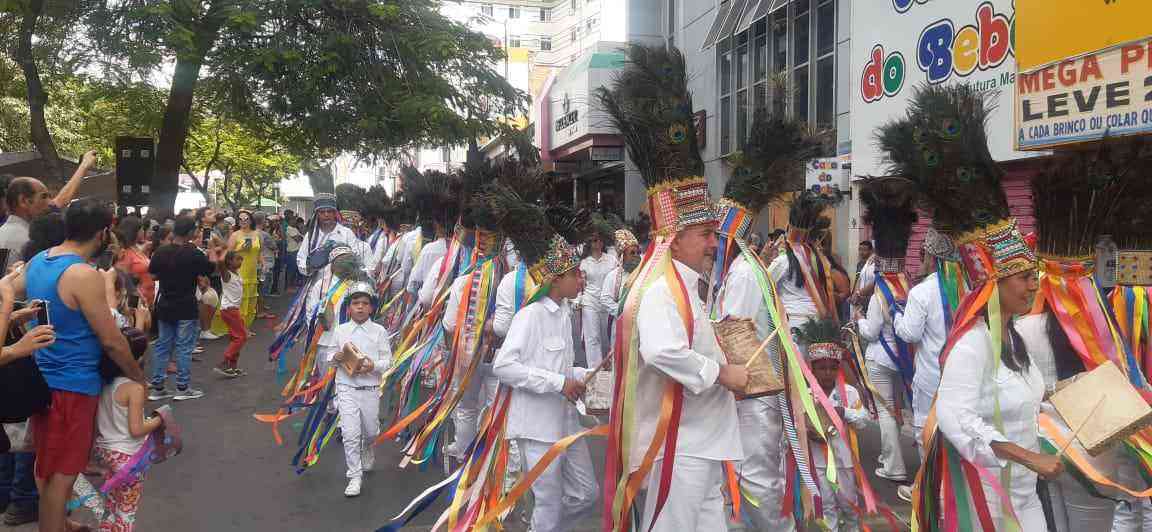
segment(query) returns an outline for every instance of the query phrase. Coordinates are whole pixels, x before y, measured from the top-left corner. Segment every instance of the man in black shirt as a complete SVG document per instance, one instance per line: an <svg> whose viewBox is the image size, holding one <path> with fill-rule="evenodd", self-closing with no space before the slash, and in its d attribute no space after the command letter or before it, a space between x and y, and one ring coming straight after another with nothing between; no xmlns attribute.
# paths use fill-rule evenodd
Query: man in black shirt
<svg viewBox="0 0 1152 532"><path fill-rule="evenodd" d="M159 283L160 289L155 315L159 331L159 337L153 350L152 376L149 400L172 398L178 401L202 397L204 392L190 387L190 368L191 356L199 334L199 305L196 298L198 278L212 274L214 267L205 254L190 240L195 238L196 221L188 217L181 217L176 220L173 232L173 243L161 247L153 254L148 270ZM166 389L167 367L170 356L175 356L177 365L176 390L173 394Z"/></svg>

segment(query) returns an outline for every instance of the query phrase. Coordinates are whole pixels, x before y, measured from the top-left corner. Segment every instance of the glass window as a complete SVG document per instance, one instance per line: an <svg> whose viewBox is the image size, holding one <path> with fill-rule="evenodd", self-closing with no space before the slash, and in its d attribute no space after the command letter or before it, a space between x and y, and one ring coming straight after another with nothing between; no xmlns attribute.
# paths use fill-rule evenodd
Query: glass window
<svg viewBox="0 0 1152 532"><path fill-rule="evenodd" d="M819 127L833 127L835 118L835 89L834 56L828 56L818 61L816 77L816 122Z"/></svg>
<svg viewBox="0 0 1152 532"><path fill-rule="evenodd" d="M796 16L794 26L794 55L793 64L798 65L808 62L809 57L809 38L810 34L809 23L809 15L805 15Z"/></svg>
<svg viewBox="0 0 1152 532"><path fill-rule="evenodd" d="M835 20L835 2L829 1L820 5L817 9L817 56L819 57L833 52L835 48L835 37L836 33Z"/></svg>
<svg viewBox="0 0 1152 532"><path fill-rule="evenodd" d="M541 8L540 13L539 20L543 22L550 21L551 19L551 8Z"/></svg>
<svg viewBox="0 0 1152 532"><path fill-rule="evenodd" d="M735 149L742 149L745 142L748 125L749 106L747 100L748 90L742 90L737 93L736 104L736 110Z"/></svg>
<svg viewBox="0 0 1152 532"><path fill-rule="evenodd" d="M722 155L732 152L732 147L731 106L732 102L730 96L725 96L721 98L720 129L720 147Z"/></svg>
<svg viewBox="0 0 1152 532"><path fill-rule="evenodd" d="M764 82L754 85L753 94L753 100L752 105L755 111L766 108L768 100L768 84Z"/></svg>
<svg viewBox="0 0 1152 532"><path fill-rule="evenodd" d="M552 50L552 45L550 37L541 37L539 47L540 45L540 50L547 51Z"/></svg>
<svg viewBox="0 0 1152 532"><path fill-rule="evenodd" d="M811 0L793 0L794 8L797 15L801 14L806 13L810 10L810 6Z"/></svg>
<svg viewBox="0 0 1152 532"><path fill-rule="evenodd" d="M595 17L591 18L589 18L586 22L586 26L588 31L591 31L594 26L596 25L597 21Z"/></svg>
<svg viewBox="0 0 1152 532"><path fill-rule="evenodd" d="M521 40L518 38L510 38L509 41L509 47L512 48L517 48L521 47Z"/></svg>
<svg viewBox="0 0 1152 532"><path fill-rule="evenodd" d="M721 94L727 94L731 92L732 82L732 61L731 52L726 50L725 42L721 46L720 71L720 89Z"/></svg>
<svg viewBox="0 0 1152 532"><path fill-rule="evenodd" d="M481 11L482 15L489 16L493 16L494 12L493 5L489 4L485 4L481 6Z"/></svg>
<svg viewBox="0 0 1152 532"><path fill-rule="evenodd" d="M675 11L676 7L676 0L668 0L666 6L667 11L668 31L668 35L674 35L676 31L676 15Z"/></svg>
<svg viewBox="0 0 1152 532"><path fill-rule="evenodd" d="M787 66L788 41L787 34L787 19L784 10L776 12L772 25L772 42L773 46L772 55L772 72L782 72L786 70Z"/></svg>
<svg viewBox="0 0 1152 532"><path fill-rule="evenodd" d="M570 42L575 43L577 39L577 33L578 33L576 28L572 28L570 32Z"/></svg>
<svg viewBox="0 0 1152 532"><path fill-rule="evenodd" d="M749 55L747 46L740 46L736 53L736 87L742 89L747 87L748 83L748 63Z"/></svg>
<svg viewBox="0 0 1152 532"><path fill-rule="evenodd" d="M803 121L808 121L809 90L808 67L805 65L795 69L793 80L793 89L792 93L794 118Z"/></svg>
<svg viewBox="0 0 1152 532"><path fill-rule="evenodd" d="M515 6L510 6L508 9L508 19L518 19L520 15L520 8Z"/></svg>
<svg viewBox="0 0 1152 532"><path fill-rule="evenodd" d="M755 35L753 65L753 79L757 81L765 80L767 68L767 36L765 33L766 26L762 20L754 29Z"/></svg>

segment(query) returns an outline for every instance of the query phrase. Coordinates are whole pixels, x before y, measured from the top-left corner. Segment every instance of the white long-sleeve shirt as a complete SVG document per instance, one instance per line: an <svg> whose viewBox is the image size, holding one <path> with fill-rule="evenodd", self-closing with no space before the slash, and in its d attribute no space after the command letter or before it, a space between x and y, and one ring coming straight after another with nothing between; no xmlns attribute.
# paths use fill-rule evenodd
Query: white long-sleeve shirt
<svg viewBox="0 0 1152 532"><path fill-rule="evenodd" d="M496 336L502 338L506 336L514 316L518 310L516 307L517 303L516 285L519 266L504 274L498 285L496 295L496 303L493 315L493 331ZM531 296L535 288L535 284L526 269L521 273L523 277L523 299Z"/></svg>
<svg viewBox="0 0 1152 532"><path fill-rule="evenodd" d="M391 362L391 349L387 331L383 326L370 320L360 323L350 320L337 326L333 332L334 342L338 349L332 352L329 357L330 362L345 344L350 343L354 345L373 363L374 367L372 371L353 375L348 374L342 366L338 366L336 376L336 384L344 384L358 387L380 385L383 373L389 366Z"/></svg>
<svg viewBox="0 0 1152 532"><path fill-rule="evenodd" d="M733 262L729 268L719 300L719 318L730 317L740 319L752 319L756 328L758 337L761 341L777 329L773 324L752 264L741 254ZM775 367L780 367L780 344L777 339L769 343L766 353Z"/></svg>
<svg viewBox="0 0 1152 532"><path fill-rule="evenodd" d="M881 338L887 343L890 349L896 354L895 334L888 313L888 305L881 292L877 290L873 294L869 303L866 316L858 320L857 325L861 338L867 342L865 353L866 359L894 371L899 371L899 367L885 349L881 342Z"/></svg>
<svg viewBox="0 0 1152 532"><path fill-rule="evenodd" d="M995 442L1009 442L1034 452L1039 452L1038 415L1044 390L1043 376L1035 363L1020 372L1010 370L991 356L991 337L984 320L979 320L952 348L943 371L936 402L936 412L940 431L966 460L987 468L993 476L999 477L1000 471L1009 462L996 456L990 445ZM1023 508L1026 502L1036 497L1036 474L1022 465L1011 465L1011 496L1014 508ZM1003 429L996 428L995 415L998 400ZM996 501L996 494L986 490L986 497Z"/></svg>
<svg viewBox="0 0 1152 532"><path fill-rule="evenodd" d="M913 386L923 392L934 394L940 382L940 372L939 357L947 338L948 330L946 324L937 274L933 272L909 291L903 314L898 312L894 320L894 329L897 335L906 342L918 344L915 359L915 374Z"/></svg>
<svg viewBox="0 0 1152 532"><path fill-rule="evenodd" d="M777 287L778 293L785 311L789 315L801 315L814 316L818 315L818 310L816 305L803 282L797 287L793 278L787 253L783 251L769 264L769 273ZM793 250L798 260L805 261L806 254L803 248L796 246ZM791 324L796 327L802 324Z"/></svg>
<svg viewBox="0 0 1152 532"><path fill-rule="evenodd" d="M409 274L406 286L407 291L414 295L418 295L420 290L427 278L428 273L433 267L439 259L445 256L447 252L447 239L441 238L434 242L424 245Z"/></svg>
<svg viewBox="0 0 1152 532"><path fill-rule="evenodd" d="M604 312L613 317L617 316L619 312L619 304L624 282L627 278L627 274L622 267L618 265L605 275L602 283L598 291L599 303L599 308Z"/></svg>
<svg viewBox="0 0 1152 532"><path fill-rule="evenodd" d="M858 390L851 385L846 384L844 388L845 401L840 396L840 389L836 386L828 396L833 406L844 408L843 422L857 430L865 429L871 421L870 415L864 407L860 398ZM852 468L853 458L845 436L841 434L834 434L829 438L827 443L833 445L833 453L838 469ZM827 456L824 451L811 453L814 465L818 468L824 468L827 464Z"/></svg>
<svg viewBox="0 0 1152 532"><path fill-rule="evenodd" d="M298 251L296 259L299 270L310 274L314 273L307 270L308 257L311 251L329 241L343 244L348 246L357 254L361 261L363 271L370 274L375 271L376 262L370 246L358 238L352 230L340 224L336 224L332 231L327 233L318 233L317 242L313 244L311 230L306 233Z"/></svg>
<svg viewBox="0 0 1152 532"><path fill-rule="evenodd" d="M421 228L417 227L402 236L396 246L396 258L399 262L401 271L396 282L400 288L407 290L407 284L411 277L411 273L417 258L418 253L417 249L420 239L422 239L422 233Z"/></svg>
<svg viewBox="0 0 1152 532"><path fill-rule="evenodd" d="M603 252L598 260L591 255L582 259L579 267L585 278L585 287L579 302L586 308L600 312L605 312L600 300L600 289L608 273L618 265L614 256Z"/></svg>
<svg viewBox="0 0 1152 532"><path fill-rule="evenodd" d="M674 279L667 275L653 283L640 302L637 318L640 358L636 400L634 404L636 424L631 461L634 467L638 466L654 435L665 387L671 379L683 385L684 395L676 455L713 460L738 460L744 458L734 395L717 382L720 364L726 363L697 290L700 274L674 259L673 264L685 285L693 320L692 342L672 295Z"/></svg>
<svg viewBox="0 0 1152 532"><path fill-rule="evenodd" d="M502 346L495 356L493 364L493 374L504 384L513 388L506 429L506 437L529 439L542 442L555 442L579 430L579 417L574 405L562 393L566 378L585 379L587 370L573 366L575 356L572 341L571 306L565 301L558 303L546 296L538 301L526 306L516 314Z"/></svg>
<svg viewBox="0 0 1152 532"><path fill-rule="evenodd" d="M1029 353L1030 360L1039 368L1045 382L1045 387L1048 392L1053 392L1059 379L1056 364L1054 351L1047 335L1047 328L1050 317L1048 313L1024 315L1015 320L1015 329L1024 341Z"/></svg>

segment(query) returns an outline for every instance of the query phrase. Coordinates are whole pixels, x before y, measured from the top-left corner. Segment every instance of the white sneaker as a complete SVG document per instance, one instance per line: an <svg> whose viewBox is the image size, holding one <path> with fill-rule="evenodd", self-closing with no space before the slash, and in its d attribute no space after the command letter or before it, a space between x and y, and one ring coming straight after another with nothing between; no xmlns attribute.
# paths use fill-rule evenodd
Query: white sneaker
<svg viewBox="0 0 1152 532"><path fill-rule="evenodd" d="M220 336L213 333L210 331L206 330L201 333L200 338L207 340L214 340L220 338Z"/></svg>
<svg viewBox="0 0 1152 532"><path fill-rule="evenodd" d="M363 449L362 454L362 471L367 472L372 471L374 467L375 455L374 447L370 446Z"/></svg>
<svg viewBox="0 0 1152 532"><path fill-rule="evenodd" d="M361 492L361 488L362 480L360 477L356 477L349 479L349 482L343 494L347 497L354 497L359 496Z"/></svg>

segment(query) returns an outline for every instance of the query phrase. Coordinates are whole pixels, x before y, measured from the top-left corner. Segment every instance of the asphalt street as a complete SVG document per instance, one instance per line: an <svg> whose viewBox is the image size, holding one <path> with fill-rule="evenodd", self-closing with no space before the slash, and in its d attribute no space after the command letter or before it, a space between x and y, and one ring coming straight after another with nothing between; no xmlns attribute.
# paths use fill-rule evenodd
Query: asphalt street
<svg viewBox="0 0 1152 532"><path fill-rule="evenodd" d="M254 420L253 413L271 413L277 408L281 386L266 353L273 336L273 320L257 320L255 337L246 345L239 362L249 375L229 381L210 371L227 345L224 339L206 342L202 361L193 363L193 385L206 391L202 399L173 403L174 413L184 432L184 453L153 468L146 477L136 530L173 532L228 531L252 532L310 530L371 531L386 523L422 491L444 477L438 464L422 472L415 466L398 469L401 456L397 443L387 442L377 447L376 470L366 475L361 497L345 498L343 492L346 483L342 445L333 440L317 465L300 475L289 465L295 450L297 419L282 423L285 445L275 445L270 426ZM880 440L875 428L860 435L867 471L879 496L900 515L908 515L908 507L896 498L894 484L871 477ZM409 530L428 530L444 506L437 505L416 518ZM287 296L270 300L274 310L281 314L291 299ZM914 471L915 452L908 439L904 448L910 471ZM597 530L594 516L575 525L577 530ZM594 458L599 462L603 455L603 439L593 442ZM525 530L517 518L509 518L509 530ZM884 520L868 519L879 529L889 528ZM31 524L13 529L0 525L0 530L36 530ZM296 360L300 354L294 352L289 360Z"/></svg>

